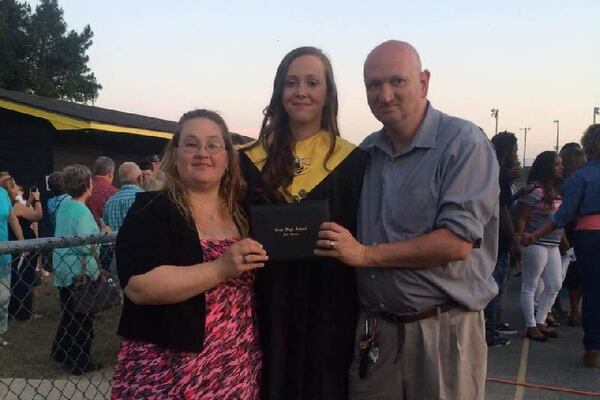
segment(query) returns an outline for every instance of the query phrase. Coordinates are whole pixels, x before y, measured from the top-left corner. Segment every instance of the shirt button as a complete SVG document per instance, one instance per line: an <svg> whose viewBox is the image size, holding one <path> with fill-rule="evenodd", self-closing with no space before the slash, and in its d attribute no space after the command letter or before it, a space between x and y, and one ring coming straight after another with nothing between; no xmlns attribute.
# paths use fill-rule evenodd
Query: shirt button
<svg viewBox="0 0 600 400"><path fill-rule="evenodd" d="M371 279L375 279L375 274L372 274L370 275Z"/></svg>
<svg viewBox="0 0 600 400"><path fill-rule="evenodd" d="M379 305L381 309L385 309L385 305L382 303L379 304Z"/></svg>

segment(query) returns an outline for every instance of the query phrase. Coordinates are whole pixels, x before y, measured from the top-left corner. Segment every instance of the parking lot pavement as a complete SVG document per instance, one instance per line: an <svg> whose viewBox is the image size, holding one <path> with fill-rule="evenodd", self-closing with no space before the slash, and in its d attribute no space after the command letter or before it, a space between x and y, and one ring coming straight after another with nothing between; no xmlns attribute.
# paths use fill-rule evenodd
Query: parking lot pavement
<svg viewBox="0 0 600 400"><path fill-rule="evenodd" d="M504 319L520 331L517 335L509 336L511 342L510 346L489 348L488 359L488 381L486 385L486 400L511 400L532 399L573 400L600 399L600 369L583 368L581 359L583 333L581 327L568 327L565 320L558 329L560 337L544 343L531 341L523 336L525 328L519 302L520 277L510 276L505 301ZM561 301L563 308L568 309L569 304L567 294L561 292ZM538 388L515 385L516 381L528 385L538 385L543 387ZM501 383L496 380L511 382ZM582 395L578 392L589 392Z"/></svg>

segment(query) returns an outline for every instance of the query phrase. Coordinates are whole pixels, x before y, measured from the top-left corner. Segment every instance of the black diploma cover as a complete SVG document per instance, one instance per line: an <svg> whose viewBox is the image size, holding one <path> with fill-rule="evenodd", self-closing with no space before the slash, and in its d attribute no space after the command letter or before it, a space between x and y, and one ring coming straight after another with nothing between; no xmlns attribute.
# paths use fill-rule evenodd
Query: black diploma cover
<svg viewBox="0 0 600 400"><path fill-rule="evenodd" d="M312 200L295 203L251 206L251 217L250 236L263 245L271 261L282 261L307 259L317 257L313 254L318 238L319 226L324 222L329 221L329 205L327 200Z"/></svg>

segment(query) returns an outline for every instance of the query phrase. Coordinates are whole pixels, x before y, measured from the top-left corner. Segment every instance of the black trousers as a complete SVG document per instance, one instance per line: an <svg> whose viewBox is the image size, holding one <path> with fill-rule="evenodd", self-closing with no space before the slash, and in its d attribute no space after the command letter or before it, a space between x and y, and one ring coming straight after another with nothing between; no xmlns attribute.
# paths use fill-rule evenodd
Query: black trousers
<svg viewBox="0 0 600 400"><path fill-rule="evenodd" d="M29 256L23 257L22 261L19 266L20 256L13 256L11 267L11 297L9 305L9 316L17 320L28 320L32 317L33 309L33 298L32 289L36 284L37 273L35 269L36 268L38 256Z"/></svg>
<svg viewBox="0 0 600 400"><path fill-rule="evenodd" d="M60 302L62 315L52 347L52 359L57 362L65 365L70 366L74 369L84 369L90 360L91 347L94 335L93 328L93 317L87 314L76 313L73 311L72 286L59 288Z"/></svg>

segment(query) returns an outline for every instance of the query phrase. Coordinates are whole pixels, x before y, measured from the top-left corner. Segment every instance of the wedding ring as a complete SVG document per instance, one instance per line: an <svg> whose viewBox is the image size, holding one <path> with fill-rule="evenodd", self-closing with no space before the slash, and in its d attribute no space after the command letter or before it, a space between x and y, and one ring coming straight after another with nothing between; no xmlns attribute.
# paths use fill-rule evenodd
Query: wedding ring
<svg viewBox="0 0 600 400"><path fill-rule="evenodd" d="M334 249L335 247L335 241L330 241L329 244L330 249Z"/></svg>
<svg viewBox="0 0 600 400"><path fill-rule="evenodd" d="M243 264L247 263L246 257L245 253L243 256L242 254L242 263L245 263Z"/></svg>

